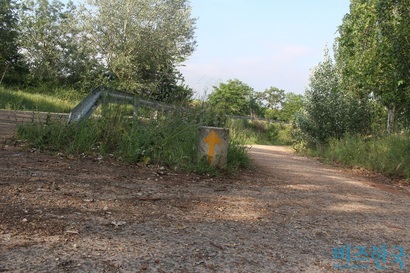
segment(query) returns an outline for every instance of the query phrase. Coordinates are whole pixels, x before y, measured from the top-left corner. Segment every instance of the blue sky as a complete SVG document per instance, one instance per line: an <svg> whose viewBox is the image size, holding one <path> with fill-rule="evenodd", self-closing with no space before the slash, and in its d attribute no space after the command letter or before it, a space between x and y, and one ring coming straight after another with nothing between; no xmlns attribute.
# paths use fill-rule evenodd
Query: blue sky
<svg viewBox="0 0 410 273"><path fill-rule="evenodd" d="M180 69L184 76L187 84L195 90L197 98L202 98L213 91L212 87L230 79L238 79L252 87L257 91L263 91L271 86L283 89L287 92L302 94L308 85L310 70L323 59L323 51L326 46L332 48L338 26L342 23L342 18L349 10L350 0L295 0L291 1L263 0L191 0L192 14L197 20L196 38L198 46L195 52L184 64Z"/></svg>

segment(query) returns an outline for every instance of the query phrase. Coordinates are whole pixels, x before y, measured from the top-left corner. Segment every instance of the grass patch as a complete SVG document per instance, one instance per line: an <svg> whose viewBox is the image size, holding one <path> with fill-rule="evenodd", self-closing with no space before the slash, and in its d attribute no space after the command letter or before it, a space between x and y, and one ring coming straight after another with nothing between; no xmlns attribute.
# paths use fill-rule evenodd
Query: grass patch
<svg viewBox="0 0 410 273"><path fill-rule="evenodd" d="M329 160L338 162L352 167L354 166L361 167L390 176L403 177L410 180L410 133L396 135L389 135L377 138L365 138L357 136L349 136L339 140L331 140L329 144L314 152L315 155Z"/></svg>
<svg viewBox="0 0 410 273"><path fill-rule="evenodd" d="M126 105L109 104L98 108L96 113L105 117L67 125L65 122L49 121L44 124L30 123L24 125L18 129L18 137L26 141L34 148L73 156L114 157L122 161L130 163L141 162L148 164L164 165L180 171L212 174L214 175L225 171L234 172L249 165L249 159L246 153L244 138L239 137L239 132L230 138L228 150L228 166L224 171L209 166L207 162L197 162L197 149L199 133L199 127L198 122L204 118L204 109L200 107L182 113L177 111L164 113L159 113L143 106L139 108L139 119L135 121L128 117L132 115L133 107ZM27 110L41 112L69 112L83 99L84 94L72 89L40 87L24 91L8 89L0 86L0 109L17 110Z"/></svg>
<svg viewBox="0 0 410 273"><path fill-rule="evenodd" d="M265 121L252 120L240 119L231 120L230 127L232 131L240 132L243 137L242 141L248 145L256 144L265 145L292 145L291 129L291 125L288 125L280 123L273 123Z"/></svg>
<svg viewBox="0 0 410 273"><path fill-rule="evenodd" d="M128 163L142 162L146 164L152 164L170 167L178 171L204 173L215 175L221 172L234 172L249 165L249 160L242 141L237 135L231 137L228 150L228 164L227 169L221 170L209 166L207 162L197 162L198 154L197 149L199 137L199 125L195 123L197 119L195 111L189 112L168 112L153 119L141 118L137 120L130 119L123 114L128 113L129 109L116 106L104 114L104 118L92 119L83 122L67 124L56 122L51 122L44 124L28 124L21 126L18 130L18 137L26 141L34 148L76 156L108 157L112 157Z"/></svg>
<svg viewBox="0 0 410 273"><path fill-rule="evenodd" d="M75 105L82 99L80 94L76 90L68 89L55 89L47 92L39 90L25 91L9 89L0 86L0 109L15 110L24 110L46 112L55 112L66 113L70 112Z"/></svg>

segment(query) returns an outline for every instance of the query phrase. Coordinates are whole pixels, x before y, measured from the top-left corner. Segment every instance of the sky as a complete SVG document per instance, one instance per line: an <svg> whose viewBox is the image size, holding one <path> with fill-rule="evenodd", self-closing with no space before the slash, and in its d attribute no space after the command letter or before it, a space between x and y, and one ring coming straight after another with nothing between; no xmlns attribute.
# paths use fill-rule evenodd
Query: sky
<svg viewBox="0 0 410 273"><path fill-rule="evenodd" d="M209 0L191 0L192 17L197 18L196 33L197 49L180 68L185 78L185 82L194 90L197 98L203 99L212 92L214 86L232 79L237 79L252 87L256 91L263 91L272 87L276 87L292 93L303 94L308 85L311 69L323 60L325 46L331 49L337 34L337 29L341 24L344 15L349 12L350 0Z"/></svg>

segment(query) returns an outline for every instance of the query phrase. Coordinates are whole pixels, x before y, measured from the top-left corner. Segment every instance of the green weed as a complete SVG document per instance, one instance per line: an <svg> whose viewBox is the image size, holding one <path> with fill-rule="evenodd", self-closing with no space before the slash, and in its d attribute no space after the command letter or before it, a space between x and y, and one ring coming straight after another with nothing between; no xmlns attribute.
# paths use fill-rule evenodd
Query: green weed
<svg viewBox="0 0 410 273"><path fill-rule="evenodd" d="M379 172L386 175L401 177L410 178L410 133L405 134L389 135L381 137L373 137L365 138L358 136L348 136L340 140L331 140L328 146L324 146L315 152L315 155L350 166L356 166Z"/></svg>
<svg viewBox="0 0 410 273"><path fill-rule="evenodd" d="M244 138L244 142L249 145L253 144L270 145L291 145L292 143L291 133L290 132L291 126L283 124L264 121L238 119L240 120L231 120L230 125L230 129L236 131L240 132Z"/></svg>

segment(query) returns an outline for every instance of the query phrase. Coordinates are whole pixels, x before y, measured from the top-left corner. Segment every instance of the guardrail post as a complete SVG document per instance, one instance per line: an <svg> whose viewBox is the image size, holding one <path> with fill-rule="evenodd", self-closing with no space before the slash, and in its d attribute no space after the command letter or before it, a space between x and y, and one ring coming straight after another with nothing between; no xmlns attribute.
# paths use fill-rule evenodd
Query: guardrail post
<svg viewBox="0 0 410 273"><path fill-rule="evenodd" d="M133 116L136 121L138 118L138 113L140 101L140 98L139 97L135 95L134 98L134 107Z"/></svg>
<svg viewBox="0 0 410 273"><path fill-rule="evenodd" d="M88 94L86 98L81 101L72 111L70 114L67 122L69 123L73 121L76 122L82 119L87 119L100 104L100 98L103 92L101 88L97 87Z"/></svg>

